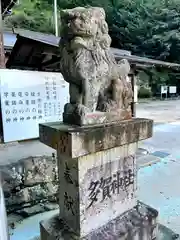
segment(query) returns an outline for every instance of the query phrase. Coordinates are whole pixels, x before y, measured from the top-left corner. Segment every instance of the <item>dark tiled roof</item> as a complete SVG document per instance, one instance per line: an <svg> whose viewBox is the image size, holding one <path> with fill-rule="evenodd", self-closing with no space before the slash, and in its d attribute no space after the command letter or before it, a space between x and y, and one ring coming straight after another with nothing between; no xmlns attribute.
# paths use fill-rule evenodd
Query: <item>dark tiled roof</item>
<svg viewBox="0 0 180 240"><path fill-rule="evenodd" d="M57 46L58 47L60 39L60 37L57 37L53 35L41 33L27 30L19 29L15 29L14 32L19 35L23 37L27 38L40 42L53 46Z"/></svg>
<svg viewBox="0 0 180 240"><path fill-rule="evenodd" d="M58 47L59 45L60 37L56 37L55 35L46 34L32 31L28 30L20 29L15 29L14 31L16 34L26 38L40 42L53 46ZM131 52L128 51L115 48L111 48L112 52L115 54L127 55L131 55Z"/></svg>
<svg viewBox="0 0 180 240"><path fill-rule="evenodd" d="M122 55L126 56L126 55L130 56L131 54L131 52L126 50L119 49L111 47L111 52L116 55L119 55L117 54Z"/></svg>
<svg viewBox="0 0 180 240"><path fill-rule="evenodd" d="M127 56L129 55L127 55L123 57L122 55L115 54L116 59L119 60L117 59L122 59L122 57L127 59L130 62L136 64L144 64L148 66L148 65L155 66L161 66L169 68L178 68L178 69L180 68L180 64L167 62L158 60L151 59L149 58L141 57L134 55Z"/></svg>
<svg viewBox="0 0 180 240"><path fill-rule="evenodd" d="M160 66L168 68L180 68L180 64L172 63L156 60L143 57L141 57L134 55L130 55L132 54L128 51L114 48L111 48L112 53L113 53L117 60L119 59L119 60L123 58L127 59L131 64L143 64L147 66ZM54 47L58 47L60 39L60 37L55 37L57 36L42 33L30 31L28 30L14 30L15 33L21 37L29 39L35 41L40 42L47 45Z"/></svg>

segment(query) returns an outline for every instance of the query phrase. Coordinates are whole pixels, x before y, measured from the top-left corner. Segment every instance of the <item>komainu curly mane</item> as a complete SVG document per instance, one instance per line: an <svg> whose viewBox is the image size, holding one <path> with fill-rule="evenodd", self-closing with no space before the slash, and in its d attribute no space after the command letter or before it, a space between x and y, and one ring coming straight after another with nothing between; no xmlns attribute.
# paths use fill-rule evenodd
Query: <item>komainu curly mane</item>
<svg viewBox="0 0 180 240"><path fill-rule="evenodd" d="M120 109L129 107L129 103L131 102L132 94L131 86L126 83L126 76L129 74L127 70L123 76L120 70L124 63L124 67L128 69L129 65L127 61L122 62L119 67L110 51L111 38L108 34L108 26L105 20L105 13L103 9L94 7L88 8L83 8L80 7L69 10L63 10L61 14L62 27L60 45L60 56L61 54L60 68L65 80L70 83L70 104L82 106L89 112L99 111L104 112L109 112L118 108Z"/></svg>

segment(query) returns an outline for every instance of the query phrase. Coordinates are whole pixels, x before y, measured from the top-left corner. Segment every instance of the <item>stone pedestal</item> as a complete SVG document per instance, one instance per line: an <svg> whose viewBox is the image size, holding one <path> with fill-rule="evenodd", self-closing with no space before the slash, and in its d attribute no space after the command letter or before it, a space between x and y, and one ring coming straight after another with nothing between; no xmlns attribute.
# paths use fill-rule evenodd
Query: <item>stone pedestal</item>
<svg viewBox="0 0 180 240"><path fill-rule="evenodd" d="M59 215L47 221L41 223L41 240L70 239L108 239L144 239L156 239L156 224L157 212L141 203L138 203L136 192L137 186L136 153L138 142L152 136L152 121L147 119L132 119L130 120L102 125L91 125L82 127L66 125L56 122L57 123L40 124L40 140L45 144L57 150L59 175L59 204L60 210Z"/></svg>
<svg viewBox="0 0 180 240"><path fill-rule="evenodd" d="M65 105L64 110L63 117L63 121L65 124L69 124L81 126L96 124L105 124L115 122L121 120L128 120L132 118L131 110L130 108L125 110L115 108L114 111L106 112L94 111L96 112L88 112L87 109L84 109L84 114L81 113L77 114L78 112L78 107L68 103L68 104Z"/></svg>

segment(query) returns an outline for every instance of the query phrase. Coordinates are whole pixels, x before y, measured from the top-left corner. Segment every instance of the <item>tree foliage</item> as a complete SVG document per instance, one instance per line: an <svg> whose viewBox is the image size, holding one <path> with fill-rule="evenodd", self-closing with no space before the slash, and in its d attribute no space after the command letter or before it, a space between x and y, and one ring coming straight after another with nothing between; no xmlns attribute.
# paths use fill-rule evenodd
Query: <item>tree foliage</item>
<svg viewBox="0 0 180 240"><path fill-rule="evenodd" d="M6 17L4 21L5 27L12 28L19 28L37 31L42 32L53 33L54 29L53 22L52 8L49 4L44 1L36 0L22 0L19 5L15 6L13 9L12 15L7 17Z"/></svg>
<svg viewBox="0 0 180 240"><path fill-rule="evenodd" d="M100 6L104 8L106 12L108 25L109 25L109 30L112 40L112 46L123 49L130 50L134 54L141 56L145 56L161 60L180 63L180 59L180 34L180 0L103 0L57 0L58 4L58 9L71 8L78 6L84 6L89 5L96 6ZM53 0L21 0L19 5L13 9L13 13L12 16L6 18L5 25L9 27L13 27L24 28L37 31L54 33L53 6ZM159 80L152 78L151 85ZM166 82L170 81L165 76Z"/></svg>
<svg viewBox="0 0 180 240"><path fill-rule="evenodd" d="M93 6L100 6L104 8L106 12L109 29L113 42L112 41L113 46L129 50L136 54L143 56L148 56L153 58L175 62L179 62L180 55L178 53L180 49L180 7L179 0L100 0L57 0L59 9L68 8L72 8L78 6L92 5ZM5 19L5 25L9 27L18 27L44 32L54 32L53 19L53 0L21 0L19 5L13 9L13 14Z"/></svg>

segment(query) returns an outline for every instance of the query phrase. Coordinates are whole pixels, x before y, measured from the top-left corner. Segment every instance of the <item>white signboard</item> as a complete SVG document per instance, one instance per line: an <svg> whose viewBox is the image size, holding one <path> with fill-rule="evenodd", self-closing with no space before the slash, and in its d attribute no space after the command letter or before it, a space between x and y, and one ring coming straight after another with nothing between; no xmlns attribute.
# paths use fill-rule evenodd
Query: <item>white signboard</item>
<svg viewBox="0 0 180 240"><path fill-rule="evenodd" d="M176 94L177 92L177 87L175 86L170 86L169 89L169 93L172 94Z"/></svg>
<svg viewBox="0 0 180 240"><path fill-rule="evenodd" d="M167 94L168 88L167 86L161 86L161 94Z"/></svg>
<svg viewBox="0 0 180 240"><path fill-rule="evenodd" d="M65 103L69 102L69 85L64 81L63 76L59 73L53 73L30 71L0 69L1 102L4 142L7 142L35 138L39 137L39 123L58 121L62 121L62 115Z"/></svg>

